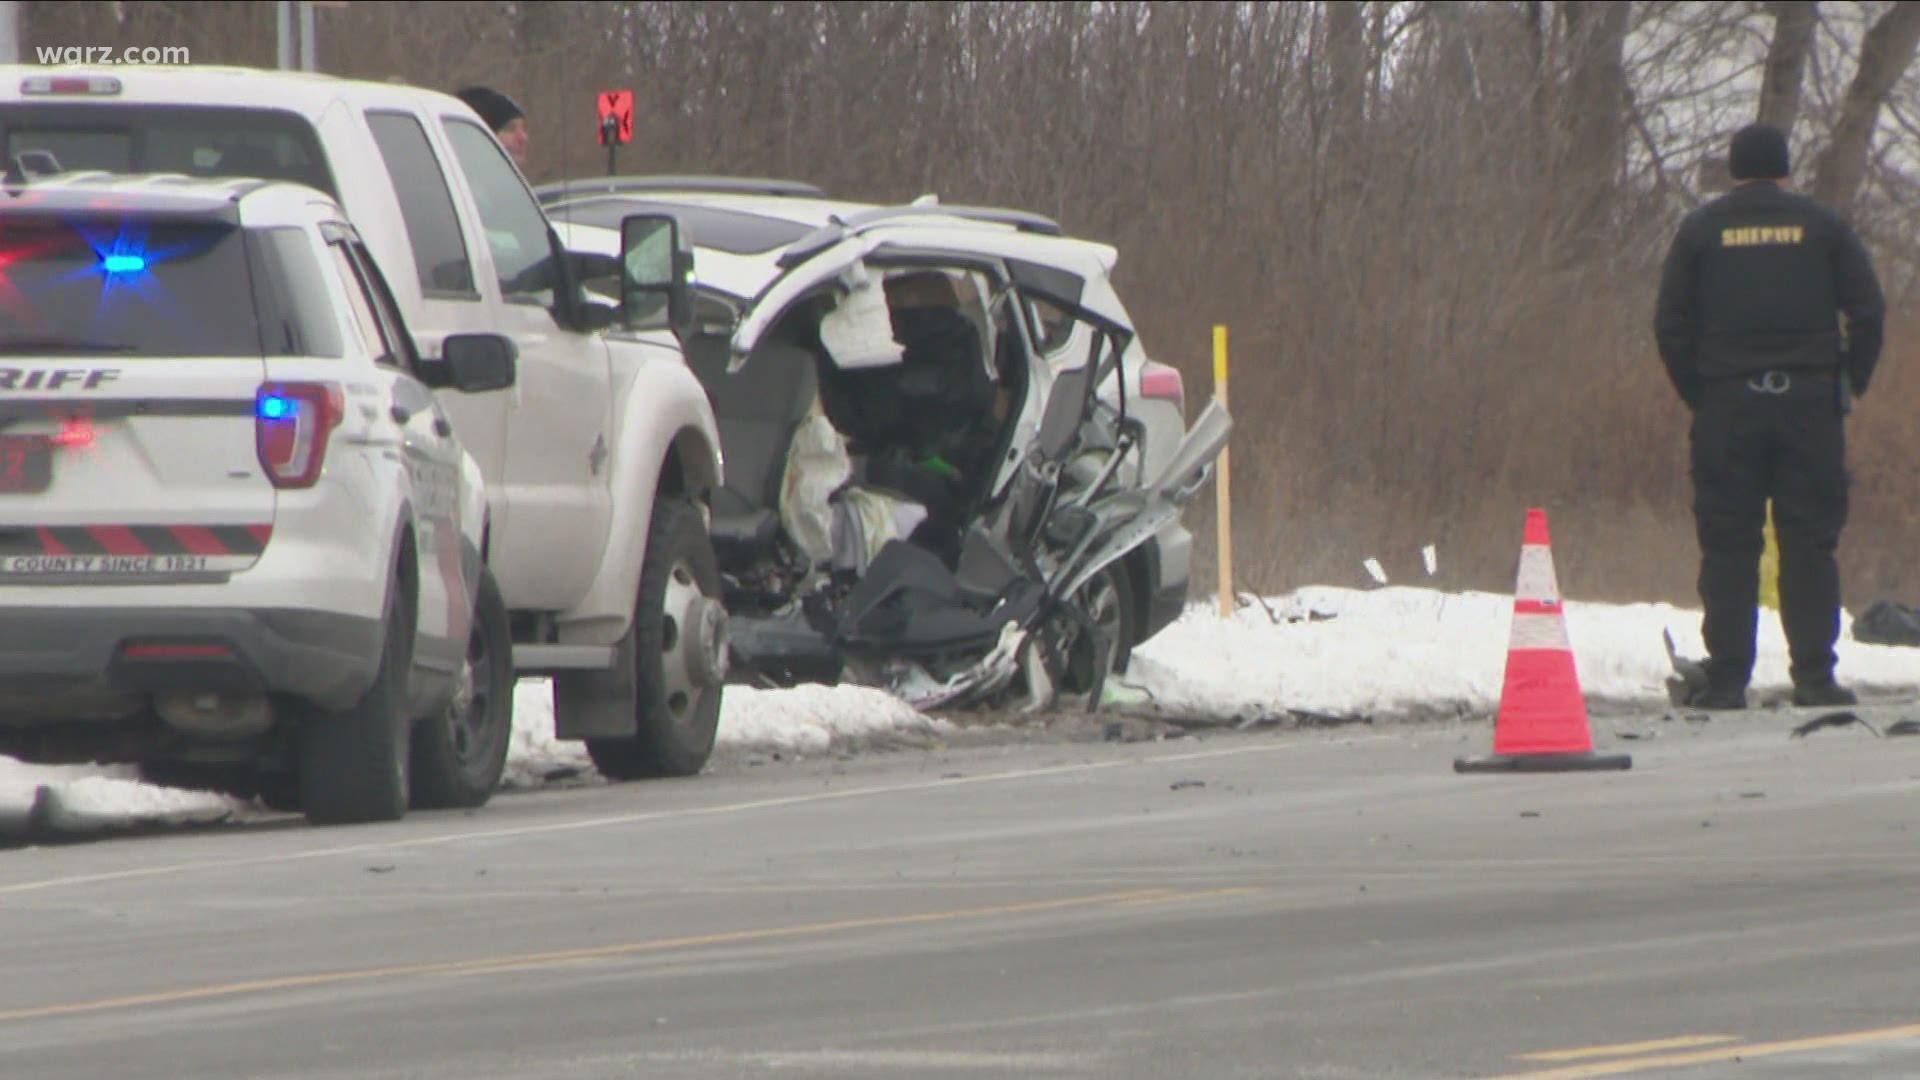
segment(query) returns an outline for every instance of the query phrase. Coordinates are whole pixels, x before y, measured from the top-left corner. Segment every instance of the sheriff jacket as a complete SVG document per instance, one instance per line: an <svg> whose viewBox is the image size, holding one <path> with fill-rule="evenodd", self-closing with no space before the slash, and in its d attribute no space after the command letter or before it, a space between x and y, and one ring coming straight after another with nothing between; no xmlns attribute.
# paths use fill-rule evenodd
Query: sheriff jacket
<svg viewBox="0 0 1920 1080"><path fill-rule="evenodd" d="M1665 262L1658 296L1655 330L1661 357L1676 390L1689 405L1697 405L1702 388L1710 381L1774 370L1845 370L1856 394L1865 392L1881 351L1885 301L1868 253L1852 228L1828 207L1767 180L1744 184L1688 214L1677 231Z"/></svg>

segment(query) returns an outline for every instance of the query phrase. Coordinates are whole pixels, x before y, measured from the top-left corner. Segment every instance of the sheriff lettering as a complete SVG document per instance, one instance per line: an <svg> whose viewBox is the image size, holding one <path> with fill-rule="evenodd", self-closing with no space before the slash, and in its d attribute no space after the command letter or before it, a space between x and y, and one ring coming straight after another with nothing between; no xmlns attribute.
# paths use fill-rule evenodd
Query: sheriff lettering
<svg viewBox="0 0 1920 1080"><path fill-rule="evenodd" d="M1791 225L1787 226L1754 226L1725 228L1721 230L1722 247L1739 247L1777 245L1796 245L1802 243L1805 231L1804 226Z"/></svg>
<svg viewBox="0 0 1920 1080"><path fill-rule="evenodd" d="M94 390L119 377L119 369L87 368L46 368L0 367L0 391Z"/></svg>

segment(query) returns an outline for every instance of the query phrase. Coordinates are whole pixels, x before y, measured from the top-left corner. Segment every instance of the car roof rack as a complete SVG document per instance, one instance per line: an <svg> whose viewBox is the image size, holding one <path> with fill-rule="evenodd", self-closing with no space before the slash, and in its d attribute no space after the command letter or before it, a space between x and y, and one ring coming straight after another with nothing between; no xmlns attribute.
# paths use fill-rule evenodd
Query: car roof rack
<svg viewBox="0 0 1920 1080"><path fill-rule="evenodd" d="M1052 236L1063 236L1063 230L1057 221L1040 214L1013 209L915 202L907 205L879 207L849 215L843 219L849 228L859 228L897 218L926 216L935 217L951 217L1012 226L1020 231Z"/></svg>
<svg viewBox="0 0 1920 1080"><path fill-rule="evenodd" d="M121 173L107 170L91 169L26 175L14 185L24 182L40 193L51 194L77 190L92 193L104 188L114 194L138 195L151 191L165 192L168 197L202 198L211 201L233 201L272 183L265 179L240 175L199 176L175 172Z"/></svg>
<svg viewBox="0 0 1920 1080"><path fill-rule="evenodd" d="M800 181L745 177L692 175L640 175L601 177L545 184L534 189L537 198L544 203L585 195L663 192L680 192L814 198L827 197L823 189Z"/></svg>
<svg viewBox="0 0 1920 1080"><path fill-rule="evenodd" d="M778 259L778 264L785 268L798 265L852 233L868 227L916 217L951 218L1010 226L1022 232L1057 237L1064 235L1062 227L1053 219L1031 212L1002 208L945 205L930 201L917 200L911 204L876 207L839 217L788 246Z"/></svg>
<svg viewBox="0 0 1920 1080"><path fill-rule="evenodd" d="M10 176L0 187L6 196L32 195L31 201L0 198L0 216L18 210L27 213L127 215L145 218L239 224L238 201L249 192L265 185L265 181L252 178L204 178L178 174L118 174L100 170L85 170L17 182Z"/></svg>

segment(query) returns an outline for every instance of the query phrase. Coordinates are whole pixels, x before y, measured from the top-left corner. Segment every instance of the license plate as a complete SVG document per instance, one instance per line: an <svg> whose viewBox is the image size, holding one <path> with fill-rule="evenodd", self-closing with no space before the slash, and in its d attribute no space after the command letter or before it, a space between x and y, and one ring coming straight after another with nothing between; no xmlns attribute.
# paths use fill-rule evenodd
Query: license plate
<svg viewBox="0 0 1920 1080"><path fill-rule="evenodd" d="M52 468L51 441L44 436L0 435L0 494L28 494L44 492L50 487Z"/></svg>

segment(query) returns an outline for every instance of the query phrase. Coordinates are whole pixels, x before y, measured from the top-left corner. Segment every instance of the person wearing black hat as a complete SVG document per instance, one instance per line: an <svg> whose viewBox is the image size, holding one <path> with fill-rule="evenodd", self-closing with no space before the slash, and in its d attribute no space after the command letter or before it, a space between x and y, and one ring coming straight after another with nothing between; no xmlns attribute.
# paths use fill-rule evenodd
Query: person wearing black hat
<svg viewBox="0 0 1920 1080"><path fill-rule="evenodd" d="M1778 541L1780 618L1788 644L1796 706L1853 705L1857 696L1834 678L1841 594L1836 549L1850 508L1844 421L1854 397L1867 391L1881 352L1885 300L1870 257L1853 228L1835 211L1784 187L1790 168L1787 138L1778 128L1755 123L1734 134L1728 158L1734 189L1689 213L1676 231L1663 268L1654 323L1659 353L1674 389L1692 413L1690 436L1694 515L1701 554L1698 588L1704 610L1705 680L1691 687L1688 704L1709 709L1743 709L1755 659L1760 562L1769 500Z"/></svg>
<svg viewBox="0 0 1920 1080"><path fill-rule="evenodd" d="M523 172L528 168L527 158L530 136L525 114L513 100L504 94L486 87L475 86L459 90L455 95L471 107L494 132L499 141Z"/></svg>

